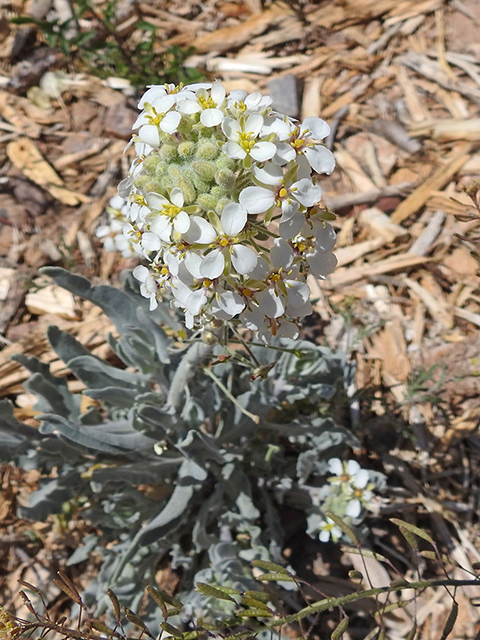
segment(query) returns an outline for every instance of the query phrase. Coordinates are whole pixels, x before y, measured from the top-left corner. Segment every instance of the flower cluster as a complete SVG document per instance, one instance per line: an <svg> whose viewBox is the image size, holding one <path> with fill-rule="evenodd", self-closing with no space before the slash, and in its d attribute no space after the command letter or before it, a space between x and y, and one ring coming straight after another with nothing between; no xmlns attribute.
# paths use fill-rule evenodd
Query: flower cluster
<svg viewBox="0 0 480 640"><path fill-rule="evenodd" d="M364 508L373 497L374 482L371 482L371 475L369 471L360 467L359 463L353 460L344 462L337 458L333 458L328 461L329 471L334 475L328 478L329 485L326 486L320 501L313 496L313 501L316 506L320 506L322 511L332 512L347 523L358 522ZM326 542L330 540L336 541L343 536L342 531L331 518L314 513L309 518L309 533L316 533L321 541Z"/></svg>
<svg viewBox="0 0 480 640"><path fill-rule="evenodd" d="M230 321L236 317L245 328L255 330L265 342L273 335L295 338L298 334L296 321L311 313L310 291L306 281L308 273L322 279L334 269L337 260L331 251L335 243L335 233L328 221L332 215L317 206L323 193L311 172L331 174L335 164L333 155L321 142L329 133L329 126L319 118L309 117L300 123L273 111L269 96L237 90L227 95L224 85L217 81L180 87L172 85L150 87L139 102L141 112L133 127L139 131L131 139L137 153L127 178L119 184L119 197L125 199L111 206L116 211L111 224L96 233L108 239L108 247L138 254L147 262L135 268L133 274L140 281L142 294L150 299L150 307L154 310L164 293L170 293L174 305L184 310L187 328L201 327L212 321ZM121 239L118 221L123 221Z"/></svg>

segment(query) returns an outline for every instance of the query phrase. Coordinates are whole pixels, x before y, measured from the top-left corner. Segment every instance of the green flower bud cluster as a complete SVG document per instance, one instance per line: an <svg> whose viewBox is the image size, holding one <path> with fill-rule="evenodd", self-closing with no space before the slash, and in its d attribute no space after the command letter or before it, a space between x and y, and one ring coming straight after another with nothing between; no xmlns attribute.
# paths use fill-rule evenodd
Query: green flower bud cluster
<svg viewBox="0 0 480 640"><path fill-rule="evenodd" d="M135 186L145 197L151 191L167 197L173 188L177 187L183 190L185 205L196 205L205 212L214 211L219 215L229 202L238 200L237 177L235 172L236 162L221 152L222 142L213 135L204 136L201 132L196 140L179 140L176 145L174 136L168 136L168 141L150 153L143 161L143 172L134 182ZM196 131L192 128L190 136L196 138Z"/></svg>

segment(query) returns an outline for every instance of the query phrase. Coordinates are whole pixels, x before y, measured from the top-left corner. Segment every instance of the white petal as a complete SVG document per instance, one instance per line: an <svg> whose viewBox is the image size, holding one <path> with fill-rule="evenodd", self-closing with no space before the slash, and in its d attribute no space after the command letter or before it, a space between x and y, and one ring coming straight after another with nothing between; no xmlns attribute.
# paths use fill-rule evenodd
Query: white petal
<svg viewBox="0 0 480 640"><path fill-rule="evenodd" d="M252 113L247 119L245 126L245 133L253 133L255 137L259 134L262 128L264 123L264 119L262 115L257 113Z"/></svg>
<svg viewBox="0 0 480 640"><path fill-rule="evenodd" d="M280 233L281 237L288 240L294 238L300 231L305 223L305 219L303 213L298 213L288 220L280 223L279 228Z"/></svg>
<svg viewBox="0 0 480 640"><path fill-rule="evenodd" d="M161 244L160 237L154 233L146 232L142 234L141 243L143 247L147 251L157 251L161 248Z"/></svg>
<svg viewBox="0 0 480 640"><path fill-rule="evenodd" d="M206 127L212 127L217 126L222 123L223 119L224 119L224 115L222 111L218 109L207 109L202 111L200 118L201 123Z"/></svg>
<svg viewBox="0 0 480 640"><path fill-rule="evenodd" d="M322 530L319 535L319 540L323 542L328 542L330 538L330 531L328 530Z"/></svg>
<svg viewBox="0 0 480 640"><path fill-rule="evenodd" d="M307 284L303 282L295 281L288 281L287 285L287 292L290 311L288 311L288 315L293 315L291 316L297 317L297 315L294 311L295 308L301 309L309 299L310 295L310 290Z"/></svg>
<svg viewBox="0 0 480 640"><path fill-rule="evenodd" d="M199 255L191 251L187 251L185 258L185 265L189 273L196 279L200 279L203 277L200 271L200 266L202 262L202 257Z"/></svg>
<svg viewBox="0 0 480 640"><path fill-rule="evenodd" d="M159 146L160 142L159 134L157 126L153 125L145 125L140 128L138 135L141 141L144 142L154 148Z"/></svg>
<svg viewBox="0 0 480 640"><path fill-rule="evenodd" d="M229 140L238 141L239 139L239 134L241 131L240 125L236 119L227 117L223 120L222 125L222 130L226 136Z"/></svg>
<svg viewBox="0 0 480 640"><path fill-rule="evenodd" d="M342 461L338 458L333 458L328 461L328 463L329 471L335 476L341 476L343 473L343 465Z"/></svg>
<svg viewBox="0 0 480 640"><path fill-rule="evenodd" d="M259 162L264 162L274 157L277 151L276 145L270 142L262 141L255 144L252 148L250 152L250 156L255 160Z"/></svg>
<svg viewBox="0 0 480 640"><path fill-rule="evenodd" d="M275 244L272 248L270 252L270 258L273 265L275 269L279 269L280 267L287 268L290 266L293 261L294 256L293 251L288 243L283 239L276 239Z"/></svg>
<svg viewBox="0 0 480 640"><path fill-rule="evenodd" d="M223 231L227 236L234 237L243 230L247 221L247 212L241 204L233 202L229 202L224 208L221 215L221 223Z"/></svg>
<svg viewBox="0 0 480 640"><path fill-rule="evenodd" d="M360 500L356 499L353 500L348 502L347 506L345 510L345 515L350 517L352 518L356 518L360 515L361 511L361 505Z"/></svg>
<svg viewBox="0 0 480 640"><path fill-rule="evenodd" d="M354 476L361 470L361 466L360 465L357 461L353 460L349 460L347 463L346 468L347 475Z"/></svg>
<svg viewBox="0 0 480 640"><path fill-rule="evenodd" d="M294 217L297 213L300 207L299 203L295 200L291 199L290 201L286 200L282 201L281 206L282 212L282 216L279 222L285 222ZM303 212L302 212L303 221L306 221Z"/></svg>
<svg viewBox="0 0 480 640"><path fill-rule="evenodd" d="M303 150L311 167L318 173L324 173L328 175L331 174L335 167L335 159L333 153L325 147L321 145L316 145L312 147L307 147Z"/></svg>
<svg viewBox="0 0 480 640"><path fill-rule="evenodd" d="M253 172L257 180L265 185L278 186L282 183L283 175L283 171L279 166L269 162L262 168L257 166L253 167Z"/></svg>
<svg viewBox="0 0 480 640"><path fill-rule="evenodd" d="M139 282L144 283L146 282L147 278L150 274L148 268L142 265L139 265L133 269L132 274Z"/></svg>
<svg viewBox="0 0 480 640"><path fill-rule="evenodd" d="M311 207L320 200L323 192L322 188L318 185L315 185L312 180L308 178L305 178L300 180L292 185L292 192L295 198L303 205L307 207Z"/></svg>
<svg viewBox="0 0 480 640"><path fill-rule="evenodd" d="M225 265L225 260L221 250L215 249L208 254L208 255L204 257L200 266L200 272L203 278L214 279L219 277L222 273L224 269Z"/></svg>
<svg viewBox="0 0 480 640"><path fill-rule="evenodd" d="M335 269L338 261L333 253L317 251L307 255L307 261L313 274L318 277L325 277Z"/></svg>
<svg viewBox="0 0 480 640"><path fill-rule="evenodd" d="M285 142L286 143L277 143L276 145L277 149L275 159L274 157L274 162L281 165L288 162L294 161L297 155L295 150L290 144Z"/></svg>
<svg viewBox="0 0 480 640"><path fill-rule="evenodd" d="M255 214L264 213L274 205L275 201L275 196L273 192L265 188L253 186L249 186L242 190L239 196L240 203L246 210L249 214Z"/></svg>
<svg viewBox="0 0 480 640"><path fill-rule="evenodd" d="M298 337L299 333L298 327L292 322L282 321L277 328L276 336L291 339L295 339Z"/></svg>
<svg viewBox="0 0 480 640"><path fill-rule="evenodd" d="M260 293L257 298L261 310L268 318L275 318L280 316L283 314L285 307L282 300L275 290L270 289L266 289Z"/></svg>
<svg viewBox="0 0 480 640"><path fill-rule="evenodd" d="M257 255L254 250L243 245L238 244L231 247L231 257L232 263L236 271L242 275L250 274L256 266L257 262Z"/></svg>
<svg viewBox="0 0 480 640"><path fill-rule="evenodd" d="M232 159L244 159L247 155L245 150L235 141L229 141L223 145L222 150L224 154L228 157Z"/></svg>
<svg viewBox="0 0 480 640"><path fill-rule="evenodd" d="M265 279L269 274L271 270L271 267L267 261L263 256L257 257L257 263L255 268L249 275L250 279L257 281L261 281Z"/></svg>
<svg viewBox="0 0 480 640"><path fill-rule="evenodd" d="M166 95L166 88L162 85L153 85L147 90L140 100L138 104L138 108L142 109L145 103L151 103L157 98Z"/></svg>
<svg viewBox="0 0 480 640"><path fill-rule="evenodd" d="M209 89L212 87L212 83L208 82L200 82L196 83L192 83L188 85L186 85L182 88L181 93L188 91L192 92L196 92L199 89Z"/></svg>
<svg viewBox="0 0 480 640"><path fill-rule="evenodd" d="M156 215L152 222L150 226L151 231L159 236L171 225L170 220L167 216L160 215Z"/></svg>
<svg viewBox="0 0 480 640"><path fill-rule="evenodd" d="M198 315L203 307L207 300L207 292L205 288L195 291L188 296L185 306L188 311L194 316Z"/></svg>
<svg viewBox="0 0 480 640"><path fill-rule="evenodd" d="M151 102L151 106L154 108L157 113L165 113L175 104L176 100L174 95L170 94L165 94L167 95L157 97Z"/></svg>
<svg viewBox="0 0 480 640"><path fill-rule="evenodd" d="M150 207L155 210L159 211L163 209L163 207L170 204L169 200L163 196L154 192L149 192L146 197L147 202Z"/></svg>
<svg viewBox="0 0 480 640"><path fill-rule="evenodd" d="M177 276L179 272L180 261L176 256L166 251L163 258L168 268L170 275ZM192 252L190 252L186 255L188 255Z"/></svg>
<svg viewBox="0 0 480 640"><path fill-rule="evenodd" d="M177 110L183 114L190 115L199 112L202 108L198 102L194 99L183 99L177 103Z"/></svg>
<svg viewBox="0 0 480 640"><path fill-rule="evenodd" d="M278 118L266 118L264 125L262 129L262 136L266 136L274 132L277 136L278 140L286 140L290 137L292 132L292 128L290 124Z"/></svg>
<svg viewBox="0 0 480 640"><path fill-rule="evenodd" d="M241 313L245 307L245 303L241 296L235 292L231 291L224 291L218 296L217 303L220 309L221 309L232 317Z"/></svg>
<svg viewBox="0 0 480 640"><path fill-rule="evenodd" d="M308 129L308 137L316 139L322 140L329 135L330 131L330 126L323 120L315 116L311 116L306 118L303 122L301 126L302 135Z"/></svg>
<svg viewBox="0 0 480 640"><path fill-rule="evenodd" d="M366 487L369 481L369 473L366 469L361 469L355 474L354 478L354 482L353 483L356 488L363 489Z"/></svg>
<svg viewBox="0 0 480 640"><path fill-rule="evenodd" d="M145 125L149 123L149 121L147 117L147 113L143 110L142 113L140 113L132 126L132 129L135 129L141 126Z"/></svg>
<svg viewBox="0 0 480 640"><path fill-rule="evenodd" d="M211 91L211 96L217 106L221 105L225 98L226 94L226 90L222 83L218 81L215 81L212 86Z"/></svg>
<svg viewBox="0 0 480 640"><path fill-rule="evenodd" d="M185 211L181 211L174 219L173 224L174 228L178 233L183 234L189 230L190 226L190 217Z"/></svg>
<svg viewBox="0 0 480 640"><path fill-rule="evenodd" d="M181 120L181 116L178 112L174 111L169 111L161 121L159 126L163 132L167 133L175 133Z"/></svg>
<svg viewBox="0 0 480 640"><path fill-rule="evenodd" d="M214 228L210 223L199 216L190 216L190 226L187 232L184 236L185 240L189 243L208 244L212 243L217 238L217 234Z"/></svg>
<svg viewBox="0 0 480 640"><path fill-rule="evenodd" d="M326 223L323 221L318 221L313 220L314 231L316 239L316 246L322 251L331 251L335 245L336 241L336 233L330 224Z"/></svg>
<svg viewBox="0 0 480 640"><path fill-rule="evenodd" d="M184 195L182 189L178 187L174 187L171 192L170 195L170 200L175 206L179 207L183 207L184 201Z"/></svg>

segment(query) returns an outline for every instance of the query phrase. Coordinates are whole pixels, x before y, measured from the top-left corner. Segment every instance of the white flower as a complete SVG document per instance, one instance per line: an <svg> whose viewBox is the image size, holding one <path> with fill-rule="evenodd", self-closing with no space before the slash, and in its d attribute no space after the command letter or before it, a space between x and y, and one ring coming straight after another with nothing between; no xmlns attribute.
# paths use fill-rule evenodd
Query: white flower
<svg viewBox="0 0 480 640"><path fill-rule="evenodd" d="M223 272L228 260L230 260L237 273L244 275L248 274L255 268L257 261L257 255L253 249L242 244L237 238L240 233L244 228L247 220L247 212L240 204L231 202L224 207L220 220L221 224L221 231L214 241L215 248L205 256L200 266L200 272L203 277L213 279L218 278Z"/></svg>
<svg viewBox="0 0 480 640"><path fill-rule="evenodd" d="M146 262L134 272L142 292L154 309L161 293L171 293L172 305L184 309L187 328L201 328L212 322L227 322L238 317L243 325L258 332L258 336L267 344L273 335L294 338L298 335L297 321L312 312L306 278L309 273L323 278L334 269L336 259L332 252L335 242L335 232L317 205L322 195L322 189L311 176L312 170L329 173L334 167L333 155L320 142L329 132L328 125L318 118L307 118L301 124L271 110L271 97L239 90L228 93L220 81L182 86L168 84L149 87L139 102L140 113L133 126L137 132L127 147L134 146L136 156L108 209L110 224L99 227L96 234L103 239L106 249L120 249L123 255L137 254ZM345 499L350 513L355 513L362 498L352 494ZM368 490L351 484L352 491Z"/></svg>
<svg viewBox="0 0 480 640"><path fill-rule="evenodd" d="M112 252L117 250L117 245L115 239L118 235L123 238L123 231L124 221L113 218L108 225L100 225L96 230L95 235L101 240L106 251Z"/></svg>
<svg viewBox="0 0 480 640"><path fill-rule="evenodd" d="M239 89L231 92L228 97L228 107L231 114L236 118L243 116L247 117L253 113L258 113L263 114L266 109L274 102L270 96L263 96L260 92L256 92L249 94L243 90Z"/></svg>
<svg viewBox="0 0 480 640"><path fill-rule="evenodd" d="M331 174L335 166L335 160L332 152L323 145L309 141L310 138L317 140L322 140L330 133L330 128L327 123L316 117L312 116L306 118L301 125L295 126L289 140L278 145L278 155L284 163L294 160L297 154L304 154L313 170L319 173ZM271 125L275 128L275 122Z"/></svg>
<svg viewBox="0 0 480 640"><path fill-rule="evenodd" d="M264 167L254 167L253 172L257 181L266 186L253 186L247 187L240 193L239 200L250 214L256 214L268 211L274 206L281 207L282 211L281 222L288 220L297 214L300 208L311 207L320 200L323 192L320 186L316 185L309 177L304 177L292 183L287 180L295 175L297 171L289 171L284 175L282 168L272 163L266 163ZM306 217L299 212L299 230L303 225Z"/></svg>
<svg viewBox="0 0 480 640"><path fill-rule="evenodd" d="M222 129L228 140L223 147L223 151L229 158L242 160L249 157L258 162L264 162L270 159L275 155L277 148L272 142L257 140L261 132L264 120L262 115L253 112L246 120L240 117L240 122L233 118L226 117L222 124Z"/></svg>
<svg viewBox="0 0 480 640"><path fill-rule="evenodd" d="M226 92L224 86L216 80L213 84L209 95L207 90L203 87L198 89L195 93L191 93L184 99L178 102L178 112L185 114L192 114L200 112L200 122L206 127L213 127L221 124L224 119L224 114L221 108L225 101Z"/></svg>
<svg viewBox="0 0 480 640"><path fill-rule="evenodd" d="M152 192L147 194L147 204L154 210L152 220L150 226L151 233L157 236L159 241L169 242L173 231L179 234L184 234L189 230L191 222L188 213L183 209L184 201L183 190L175 186L170 193L170 200L160 194Z"/></svg>
<svg viewBox="0 0 480 640"><path fill-rule="evenodd" d="M144 109L137 119L132 127L134 129L139 128L138 137L140 141L149 145L153 148L159 147L160 139L159 129L164 132L171 134L176 132L182 116L176 111L171 109L176 103L176 99L174 95L168 94L155 97L152 103L144 102Z"/></svg>
<svg viewBox="0 0 480 640"><path fill-rule="evenodd" d="M342 530L336 525L335 525L334 521L327 517L327 519L322 522L319 527L320 531L319 540L323 542L327 542L331 539L335 542L339 540L342 536Z"/></svg>
<svg viewBox="0 0 480 640"><path fill-rule="evenodd" d="M158 292L158 288L156 280L146 266L138 265L132 272L134 277L141 283L140 288L142 295L150 300L150 309L151 311L157 308L158 304L157 294Z"/></svg>

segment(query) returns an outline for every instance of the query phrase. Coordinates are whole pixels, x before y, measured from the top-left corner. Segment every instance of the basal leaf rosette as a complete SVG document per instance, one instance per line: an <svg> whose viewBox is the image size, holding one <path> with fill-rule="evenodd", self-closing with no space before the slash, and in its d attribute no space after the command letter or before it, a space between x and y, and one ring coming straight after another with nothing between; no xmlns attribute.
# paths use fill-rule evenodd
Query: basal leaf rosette
<svg viewBox="0 0 480 640"><path fill-rule="evenodd" d="M125 255L139 254L145 262L132 272L141 284L141 293L149 299L151 310L166 293L174 305L184 311L187 329L201 328L215 322L238 323L257 332L266 343L273 335L294 338L298 335L297 321L312 312L307 275L324 278L337 266L333 252L335 233L328 221L332 216L320 206L322 190L314 174L332 173L335 163L333 155L321 142L329 133L329 125L317 117L308 117L301 123L273 111L270 97L235 89L229 95L220 81L183 86L150 86L138 104L141 111L133 127L136 131L131 140L136 156L110 207L111 223L98 228L97 235L104 240L106 248L120 250Z"/></svg>

